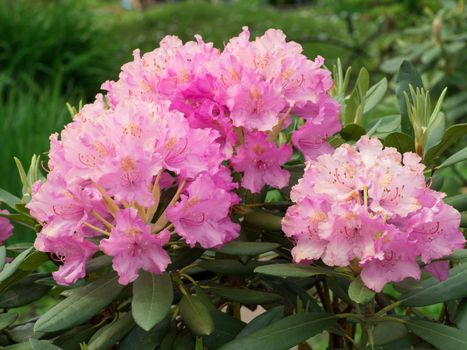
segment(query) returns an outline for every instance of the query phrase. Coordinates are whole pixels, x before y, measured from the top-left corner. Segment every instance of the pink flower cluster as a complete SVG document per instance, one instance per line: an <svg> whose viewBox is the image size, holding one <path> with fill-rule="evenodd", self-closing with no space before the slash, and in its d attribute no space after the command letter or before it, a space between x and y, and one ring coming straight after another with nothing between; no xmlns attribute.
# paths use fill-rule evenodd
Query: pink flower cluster
<svg viewBox="0 0 467 350"><path fill-rule="evenodd" d="M283 31L270 29L262 36L251 42L248 28L244 27L240 36L231 39L222 52L214 48L212 44L203 42L201 36L196 36L197 41L184 44L177 37L168 36L161 41L159 48L140 57L139 49L134 52L134 61L124 65L118 81L105 83L102 88L108 91L107 97L111 107L128 98L137 97L145 101L157 101L161 99L169 101L169 108L183 113L193 129L212 129L218 132L217 141L227 155L235 154L231 163L234 170L243 174L241 186L253 192L260 192L264 185L281 188L288 184L289 174L280 167L289 160L293 149L287 144L276 147L276 135L290 124L292 115L300 116L300 128L293 135L291 143L310 160L321 154L330 152L331 147L325 140L340 130L340 124L338 116L339 106L327 93L333 84L330 72L321 68L323 60L320 56L314 61L308 60L302 53L302 47L294 42L287 42Z"/></svg>
<svg viewBox="0 0 467 350"><path fill-rule="evenodd" d="M277 145L278 134L291 123L293 114L303 118L296 124L303 125L293 136L293 144L310 158L330 151L325 139L339 130L338 105L327 94L333 83L329 72L321 68L322 58L311 61L301 54L301 45L286 41L282 31L270 30L254 41L249 41L249 31L245 28L239 37L231 39L222 52L197 37L197 41L184 44L176 37L168 36L161 41L159 48L140 57L139 50L134 51L134 61L124 65L118 81L105 83L106 96L98 95L94 103L86 105L60 133L51 135L47 181L34 184L32 199L28 205L30 212L43 226L35 242L36 249L49 253L62 264L53 277L58 283L68 285L85 276L86 262L99 250L113 258L113 268L119 273L119 283L126 284L136 280L140 269L155 273L164 272L171 260L165 248L177 234L191 246L198 244L206 248L221 246L239 235L239 225L230 219L231 207L240 202L236 192L238 185L232 178L232 170L242 174L241 186L257 193L266 185L279 188L288 185L289 173L281 167L292 156L292 146L285 144Z"/></svg>
<svg viewBox="0 0 467 350"><path fill-rule="evenodd" d="M355 266L361 270L361 277L366 286L378 292L382 290L385 284L392 281L400 281L408 277L419 279L421 272L417 259L427 265L427 270L441 278L447 278L448 262L429 262L445 257L455 250L463 248L465 242L463 234L459 231L460 215L455 209L443 202L444 195L429 188L426 184L420 157L413 153L399 154L395 148L384 148L378 139L364 136L353 146L344 144L332 154L321 155L314 161L308 162L304 176L292 190L291 197L295 204L289 208L283 220L283 231L297 242L292 251L295 262L308 262L320 259L328 266Z"/></svg>

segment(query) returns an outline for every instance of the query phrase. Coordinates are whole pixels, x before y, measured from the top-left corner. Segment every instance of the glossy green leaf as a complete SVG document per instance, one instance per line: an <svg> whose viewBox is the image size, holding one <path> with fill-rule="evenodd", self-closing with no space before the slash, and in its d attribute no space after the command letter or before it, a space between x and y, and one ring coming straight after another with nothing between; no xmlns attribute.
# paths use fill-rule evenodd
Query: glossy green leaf
<svg viewBox="0 0 467 350"><path fill-rule="evenodd" d="M351 300L359 304L365 304L372 300L375 296L375 292L366 287L360 277L359 277L354 280L351 283L348 290L348 294Z"/></svg>
<svg viewBox="0 0 467 350"><path fill-rule="evenodd" d="M266 304L276 302L282 300L281 296L273 293L252 290L240 288L226 287L219 287L210 287L209 290L231 301L236 301L240 303L250 305Z"/></svg>
<svg viewBox="0 0 467 350"><path fill-rule="evenodd" d="M0 202L2 202L8 205L8 206L16 211L16 205L21 203L21 199L8 192L0 188Z"/></svg>
<svg viewBox="0 0 467 350"><path fill-rule="evenodd" d="M398 151L402 153L407 152L414 152L414 141L411 136L407 134L399 132L389 134L384 140L383 143L385 147L395 147Z"/></svg>
<svg viewBox="0 0 467 350"><path fill-rule="evenodd" d="M237 260L229 259L217 259L215 260L204 260L197 263L198 266L206 270L216 273L226 275L249 275L253 273L255 269L262 264L255 261L248 262L246 265Z"/></svg>
<svg viewBox="0 0 467 350"><path fill-rule="evenodd" d="M384 97L386 93L388 85L387 80L388 79L384 78L377 83L368 89L368 90L365 97L365 106L363 112L364 113L368 112L369 111L375 107Z"/></svg>
<svg viewBox="0 0 467 350"><path fill-rule="evenodd" d="M64 350L80 350L80 343L87 343L91 337L97 330L96 326L90 325L85 325L83 326L73 328L66 332L62 333L54 340L54 344L63 349Z"/></svg>
<svg viewBox="0 0 467 350"><path fill-rule="evenodd" d="M335 275L343 275L330 268L318 266L301 264L271 264L269 265L260 266L255 269L255 272L267 275L283 277L309 277L319 275L326 275L330 276Z"/></svg>
<svg viewBox="0 0 467 350"><path fill-rule="evenodd" d="M142 271L138 279L133 284L132 314L135 321L141 328L147 331L151 329L157 324L162 321L169 311L173 300L173 288L171 278L168 273L164 273L161 275L157 275L148 272Z"/></svg>
<svg viewBox="0 0 467 350"><path fill-rule="evenodd" d="M39 340L32 338L30 340L30 345L31 343L32 350L61 350L61 348L53 344L48 341L43 340Z"/></svg>
<svg viewBox="0 0 467 350"><path fill-rule="evenodd" d="M396 132L400 132L401 115L389 115L380 118L375 122L367 132L368 136L376 136L382 138L387 137L391 133Z"/></svg>
<svg viewBox="0 0 467 350"><path fill-rule="evenodd" d="M4 313L0 314L0 330L2 330L7 327L14 323L18 317L18 313L14 312L6 312L8 313Z"/></svg>
<svg viewBox="0 0 467 350"><path fill-rule="evenodd" d="M226 244L221 248L220 247L219 252L226 254L232 255L236 255L255 256L263 253L268 252L277 248L280 246L278 243L264 242L255 242L237 241L233 241Z"/></svg>
<svg viewBox="0 0 467 350"><path fill-rule="evenodd" d="M117 276L113 273L102 277L95 281L83 287L73 290L70 296L50 309L43 315L39 319L36 323L34 329L35 331L50 332L66 329L79 324L88 320L98 313L115 299L124 287L117 282Z"/></svg>
<svg viewBox="0 0 467 350"><path fill-rule="evenodd" d="M362 136L366 134L366 132L364 128L359 125L355 124L348 124L341 130L340 135L347 141L355 141L359 140Z"/></svg>
<svg viewBox="0 0 467 350"><path fill-rule="evenodd" d="M288 349L323 331L328 329L336 324L336 320L333 315L324 313L303 313L286 317L246 336L237 338L221 347L220 350L256 350L260 349L275 350L281 350Z"/></svg>
<svg viewBox="0 0 467 350"><path fill-rule="evenodd" d="M429 278L419 283L409 291L401 295L400 300L401 304L405 306L424 306L455 299L462 298L467 296L467 262L456 266L449 271L449 277L447 280L440 282L434 277Z"/></svg>
<svg viewBox="0 0 467 350"><path fill-rule="evenodd" d="M131 330L134 325L134 321L130 312L124 314L120 314L117 320L103 327L99 333L96 332L90 340L88 346L88 350L107 350L117 343L121 339Z"/></svg>
<svg viewBox="0 0 467 350"><path fill-rule="evenodd" d="M15 283L6 290L0 293L0 307L5 308L10 308L17 307L28 304L37 300L46 295L51 288L51 286L40 285L34 282L49 275L48 273L37 273L25 277Z"/></svg>
<svg viewBox="0 0 467 350"><path fill-rule="evenodd" d="M146 331L140 327L136 325L125 337L119 344L118 349L121 350L131 350L135 349L140 350L152 350L159 346L163 339L166 334L170 324L169 318L166 318L150 330Z"/></svg>
<svg viewBox="0 0 467 350"><path fill-rule="evenodd" d="M282 220L282 216L279 216L264 210L258 210L253 210L245 215L245 222L253 226L264 230L271 231L280 231L282 226L281 222Z"/></svg>
<svg viewBox="0 0 467 350"><path fill-rule="evenodd" d="M237 338L241 338L249 335L264 328L269 325L277 321L278 321L284 317L284 306L280 305L270 309L262 314L256 317L248 323L246 327L237 335Z"/></svg>
<svg viewBox="0 0 467 350"><path fill-rule="evenodd" d="M177 333L177 329L176 325L174 321L172 321L169 326L169 328L163 338L158 350L173 350L173 346Z"/></svg>
<svg viewBox="0 0 467 350"><path fill-rule="evenodd" d="M406 336L407 334L407 328L403 324L395 322L391 322L379 322L374 329L374 337L375 345L383 345L391 343L396 341Z"/></svg>
<svg viewBox="0 0 467 350"><path fill-rule="evenodd" d="M455 144L463 137L467 134L467 123L459 124L453 125L447 128L440 142L431 148L426 150L424 157L424 163L428 164L446 151L450 147Z"/></svg>
<svg viewBox="0 0 467 350"><path fill-rule="evenodd" d="M402 132L408 135L413 135L413 128L410 120L408 114L407 106L404 94L404 92L409 95L409 99L412 100L409 91L410 84L414 89L418 87L424 87L420 76L416 68L408 61L404 60L399 68L397 76L397 86L396 93L398 101L401 114L401 122Z"/></svg>
<svg viewBox="0 0 467 350"><path fill-rule="evenodd" d="M4 245L3 245L1 246L0 247L0 272L2 271L6 263L6 249Z"/></svg>
<svg viewBox="0 0 467 350"><path fill-rule="evenodd" d="M214 323L211 316L209 311L206 307L198 297L193 295L184 295L179 303L180 313L185 323L190 330L196 335L207 335L211 334L214 330Z"/></svg>
<svg viewBox="0 0 467 350"><path fill-rule="evenodd" d="M171 254L171 258L172 262L168 267L167 271L172 271L180 269L196 261L204 252L204 250L196 247L192 248L187 246L188 247L182 247L177 249Z"/></svg>
<svg viewBox="0 0 467 350"><path fill-rule="evenodd" d="M33 247L31 247L19 254L11 263L7 263L0 274L0 283L4 281L8 278L12 276L20 266L23 261L24 261L31 251L32 251Z"/></svg>
<svg viewBox="0 0 467 350"><path fill-rule="evenodd" d="M451 196L444 199L445 203L449 204L455 208L459 211L466 211L467 209L467 194L458 194L460 195Z"/></svg>
<svg viewBox="0 0 467 350"><path fill-rule="evenodd" d="M203 336L203 344L209 349L217 349L226 343L234 339L241 330L245 327L245 323L238 319L230 315L216 309L211 311L210 312L211 316L215 325L214 332L207 336Z"/></svg>
<svg viewBox="0 0 467 350"><path fill-rule="evenodd" d="M435 119L429 126L427 132L426 142L424 146L424 156L429 149L440 143L443 137L445 131L446 125L446 119L443 113L440 113Z"/></svg>
<svg viewBox="0 0 467 350"><path fill-rule="evenodd" d="M467 160L467 147L464 147L463 149L459 151L452 155L441 164L436 169L440 169L448 167L460 162L465 161Z"/></svg>
<svg viewBox="0 0 467 350"><path fill-rule="evenodd" d="M437 323L415 319L410 319L407 324L408 329L427 342L433 345L440 350L454 350L467 349L467 333L464 331Z"/></svg>
<svg viewBox="0 0 467 350"><path fill-rule="evenodd" d="M457 328L464 330L467 330L467 299L463 299L459 304L455 312L455 321Z"/></svg>
<svg viewBox="0 0 467 350"><path fill-rule="evenodd" d="M467 259L467 249L460 249L455 251L449 256L449 260L460 260Z"/></svg>

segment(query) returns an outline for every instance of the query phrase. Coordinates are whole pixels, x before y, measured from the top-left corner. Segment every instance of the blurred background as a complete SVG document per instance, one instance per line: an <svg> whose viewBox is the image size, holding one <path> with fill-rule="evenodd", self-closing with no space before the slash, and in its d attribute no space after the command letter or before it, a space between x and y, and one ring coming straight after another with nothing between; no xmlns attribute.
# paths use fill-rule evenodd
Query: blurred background
<svg viewBox="0 0 467 350"><path fill-rule="evenodd" d="M224 42L241 31L241 26L248 25L254 37L271 27L283 29L289 39L302 43L306 56L313 58L318 54L324 57L329 68L340 57L345 67L352 63L354 75L362 65L368 69L373 83L385 76L391 81L388 96L392 96L394 76L402 59L409 59L421 71L425 83L435 101L445 85L449 87L444 109L450 123L467 121L467 18L463 0L452 0L346 0L336 1L314 0L208 0L201 1L118 0L0 0L0 187L16 193L21 189L12 156L18 157L27 165L33 153L42 154L48 150L48 136L71 120L65 104L76 105L92 101L102 82L108 79L117 79L120 66L131 59L132 50L139 47L143 52L155 49L160 39L167 34L174 34L190 41L197 32L220 48ZM452 195L466 184L465 162L449 169L451 181L446 182L443 189ZM393 97L388 97L372 112L375 117L398 113L397 103Z"/></svg>

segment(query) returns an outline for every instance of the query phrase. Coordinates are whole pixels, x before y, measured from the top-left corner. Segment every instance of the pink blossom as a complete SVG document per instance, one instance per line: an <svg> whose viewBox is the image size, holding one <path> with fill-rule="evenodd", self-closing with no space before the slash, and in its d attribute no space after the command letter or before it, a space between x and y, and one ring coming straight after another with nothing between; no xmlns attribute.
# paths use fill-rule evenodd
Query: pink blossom
<svg viewBox="0 0 467 350"><path fill-rule="evenodd" d="M217 247L235 238L239 235L239 225L232 222L229 217L229 210L232 205L238 203L238 197L231 194L220 187L217 187L215 181L208 174L203 173L187 186L186 193L181 195L181 200L167 210L167 217L174 226L177 233L184 238L189 245L193 246L197 243L206 248Z"/></svg>
<svg viewBox="0 0 467 350"><path fill-rule="evenodd" d="M429 264L424 267L424 270L430 273L436 278L440 281L443 281L447 279L449 274L449 261L437 261Z"/></svg>
<svg viewBox="0 0 467 350"><path fill-rule="evenodd" d="M463 247L466 241L459 229L460 213L442 201L443 195L428 188L423 174L424 168L417 155L411 153L399 154L395 148L384 148L378 139L364 136L354 145L343 145L331 153L321 155L307 163L304 176L292 190L291 199L296 203L289 208L283 220L283 229L286 235L297 241L292 253L294 260L309 262L320 259L327 265L345 267L357 261L361 268L361 278L368 287L378 292L382 290L386 283L400 281L409 277L419 280L421 272L417 259L428 265L432 260L442 258ZM438 276L445 277L445 271L428 266Z"/></svg>
<svg viewBox="0 0 467 350"><path fill-rule="evenodd" d="M58 271L52 273L53 277L58 284L65 285L69 285L73 284L79 279L85 277L86 271L85 272L86 263L94 254L97 250L97 246L89 241L77 236L66 236L60 235L57 237L50 238L43 234L40 234L36 240L35 244L35 248L41 251L45 251L51 253L53 258L59 262L64 263L59 267Z"/></svg>
<svg viewBox="0 0 467 350"><path fill-rule="evenodd" d="M285 187L288 183L290 175L288 171L280 167L292 157L292 150L289 145L285 144L278 147L272 142L268 141L266 133L256 132L253 133L247 133L243 144L237 147L237 154L233 156L231 162L234 169L238 172L243 172L242 187L248 189L252 192L260 192L264 185L269 185L276 188L280 188Z"/></svg>
<svg viewBox="0 0 467 350"><path fill-rule="evenodd" d="M163 245L168 242L170 236L170 232L166 230L157 234L151 234L150 226L146 224L139 218L135 209L130 208L121 210L117 214L115 228L111 231L110 238L103 239L100 244L100 248L108 255L113 256L113 269L119 273L119 283L125 285L132 282L137 279L140 269L157 274L163 273L170 262L170 258L163 248Z"/></svg>
<svg viewBox="0 0 467 350"><path fill-rule="evenodd" d="M0 217L0 244L3 244L5 240L9 238L11 236L13 229L13 227L7 217ZM4 214L8 214L10 213L6 210L0 210L0 213Z"/></svg>

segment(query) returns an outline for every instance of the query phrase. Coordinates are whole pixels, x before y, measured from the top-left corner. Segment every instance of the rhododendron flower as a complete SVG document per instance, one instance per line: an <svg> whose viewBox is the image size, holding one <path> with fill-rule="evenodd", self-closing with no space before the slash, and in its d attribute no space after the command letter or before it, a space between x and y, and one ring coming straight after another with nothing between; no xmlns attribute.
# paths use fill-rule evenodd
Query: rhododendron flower
<svg viewBox="0 0 467 350"><path fill-rule="evenodd" d="M98 250L97 246L89 241L78 236L64 236L48 237L41 233L35 241L35 249L42 251L46 251L52 254L52 258L62 264L57 271L52 273L53 277L58 284L65 285L70 285L74 283L79 279L85 277L86 272L85 270L87 261Z"/></svg>
<svg viewBox="0 0 467 350"><path fill-rule="evenodd" d="M0 244L3 244L5 240L9 238L11 236L13 229L13 227L8 218L2 217L0 217ZM6 210L0 210L0 213L6 214L10 213Z"/></svg>
<svg viewBox="0 0 467 350"><path fill-rule="evenodd" d="M144 223L137 213L136 209L130 208L119 211L116 215L115 226L112 230L109 238L101 240L100 247L106 254L113 257L112 267L119 273L119 283L125 285L137 279L140 269L157 274L163 273L170 262L170 258L162 246L170 239L170 232L165 230L156 235L151 233L151 229L149 225Z"/></svg>
<svg viewBox="0 0 467 350"><path fill-rule="evenodd" d="M427 265L433 260L442 258L463 247L465 240L459 229L460 215L456 210L442 201L443 195L427 187L423 173L424 169L420 157L412 153L399 154L395 148L384 148L378 139L364 136L353 146L344 144L332 153L322 155L308 162L303 178L292 188L291 197L295 204L289 208L283 220L283 229L286 235L297 240L292 252L295 262L309 262L320 259L327 265L345 267L356 261L361 266L361 278L368 287L378 292L389 282L401 281L408 277L419 279L421 272L417 258ZM438 277L445 278L446 264L426 266Z"/></svg>
<svg viewBox="0 0 467 350"><path fill-rule="evenodd" d="M252 192L260 192L265 184L278 188L285 187L288 183L290 175L288 171L280 167L292 157L292 150L290 146L286 144L276 147L275 143L268 141L268 136L264 133L256 132L254 133L247 133L243 144L237 148L237 154L233 156L231 162L234 169L239 172L243 172L242 187L248 189Z"/></svg>
<svg viewBox="0 0 467 350"><path fill-rule="evenodd" d="M36 245L38 250L71 257L66 259L69 263L57 275L61 282L69 284L84 276L83 263L95 253L94 242L105 253L113 257L113 265L123 284L133 282L141 268L156 273L163 272L169 261L163 246L170 234L179 235L189 246L217 247L237 237L240 228L230 217L232 206L239 203L238 184L232 180L232 167L237 173L243 187L253 192L260 192L265 185L280 188L287 186L290 175L283 165L292 157L292 146L288 144L277 145L278 135L291 124L293 115L306 119L306 123L293 137L294 146L311 158L331 150L324 140L341 129L338 120L339 106L328 94L332 84L330 72L322 68L324 61L320 56L313 61L305 57L299 44L287 41L281 30L269 30L261 37L251 40L246 26L237 38L232 38L222 52L196 34L195 41L184 43L175 36L166 36L154 51L141 55L138 49L134 51L133 61L123 65L118 81L103 83L106 95L97 95L94 102L83 107L60 133L51 135L47 181L34 184L32 198L27 207L42 226ZM75 254L75 249L83 244L83 255ZM313 147L319 142L319 152L307 150ZM125 249L130 243L132 250Z"/></svg>
<svg viewBox="0 0 467 350"><path fill-rule="evenodd" d="M186 194L182 194L180 202L169 208L167 212L167 216L174 226L177 233L183 237L187 243L193 246L197 243L206 248L216 247L220 246L225 242L238 237L240 228L238 224L231 222L229 218L229 208L234 204L239 203L239 198L216 185L215 181L206 174L200 174L186 189Z"/></svg>

